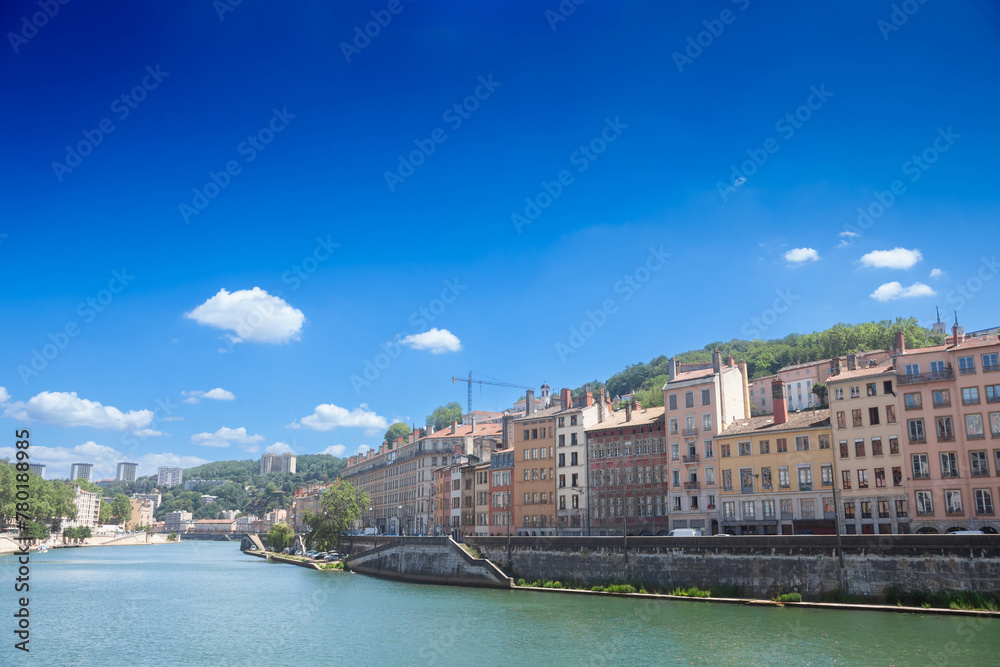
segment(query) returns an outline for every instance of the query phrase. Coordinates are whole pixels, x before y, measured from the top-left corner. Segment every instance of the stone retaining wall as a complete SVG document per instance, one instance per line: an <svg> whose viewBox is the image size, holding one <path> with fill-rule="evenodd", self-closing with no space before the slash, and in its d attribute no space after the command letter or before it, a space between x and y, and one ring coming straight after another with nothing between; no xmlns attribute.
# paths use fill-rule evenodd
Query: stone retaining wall
<svg viewBox="0 0 1000 667"><path fill-rule="evenodd" d="M380 538L378 547L352 554L345 563L345 568L361 573L415 582L498 588L511 588L513 581L488 560L474 558L449 537Z"/></svg>

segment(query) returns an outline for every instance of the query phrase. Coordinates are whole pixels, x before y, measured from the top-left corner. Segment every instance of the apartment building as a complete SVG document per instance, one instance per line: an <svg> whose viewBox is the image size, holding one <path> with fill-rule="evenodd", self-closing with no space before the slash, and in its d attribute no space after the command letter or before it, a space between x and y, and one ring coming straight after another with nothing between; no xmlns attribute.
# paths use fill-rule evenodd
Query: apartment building
<svg viewBox="0 0 1000 667"><path fill-rule="evenodd" d="M589 535L589 500L587 438L586 429L597 424L603 417L611 415L611 406L603 387L599 390L597 403L588 384L582 396L574 400L570 389L563 388L560 395L560 405L564 407L556 416L555 436L556 440L556 474L557 536L576 536Z"/></svg>
<svg viewBox="0 0 1000 667"><path fill-rule="evenodd" d="M321 496L331 484L313 481L297 489L293 493L290 509L290 518L289 525L297 533L304 532L307 527L305 519L307 511L314 514L321 513Z"/></svg>
<svg viewBox="0 0 1000 667"><path fill-rule="evenodd" d="M459 426L456 421L449 427L421 437L415 432L392 443L383 442L378 449L350 457L342 474L345 479L368 492L372 503L370 512L366 507L361 522L364 526L377 526L380 532L389 532L393 517L401 517L402 531L408 535L432 534L434 525L440 526L437 519L435 469L455 463L459 456L474 456L481 461L488 461L493 451L502 447L503 423L478 424L474 420L469 424Z"/></svg>
<svg viewBox="0 0 1000 667"><path fill-rule="evenodd" d="M136 480L138 464L129 462L119 462L117 465L116 476L116 480L127 482L133 482Z"/></svg>
<svg viewBox="0 0 1000 667"><path fill-rule="evenodd" d="M894 360L902 417L905 421L904 439L910 465L908 485L913 513L911 521L916 532L945 532L964 529L979 529L996 534L1000 528L996 513L1000 473L1000 338L994 335L966 339L956 323L945 345L909 350L901 339Z"/></svg>
<svg viewBox="0 0 1000 667"><path fill-rule="evenodd" d="M137 530L144 526L149 526L152 524L153 516L152 502L148 500L140 498L130 498L129 500L131 507L131 519L125 523L125 530Z"/></svg>
<svg viewBox="0 0 1000 667"><path fill-rule="evenodd" d="M555 433L556 415L563 408L556 402L541 410L535 410L534 390L527 390L526 395L526 415L513 420L511 432L512 444L514 451L514 482L515 490L512 503L514 527L517 535L554 536L556 532Z"/></svg>
<svg viewBox="0 0 1000 667"><path fill-rule="evenodd" d="M260 476L275 473L290 473L294 474L296 471L296 455L289 453L281 454L266 454L262 455L259 465Z"/></svg>
<svg viewBox="0 0 1000 667"><path fill-rule="evenodd" d="M484 462L475 466L475 481L474 490L475 504L474 508L475 514L474 535L479 536L488 536L490 524L490 462Z"/></svg>
<svg viewBox="0 0 1000 667"><path fill-rule="evenodd" d="M512 482L514 467L514 449L510 448L494 452L489 463L489 485L490 500L489 535L493 536L509 534L511 529L511 502L513 489Z"/></svg>
<svg viewBox="0 0 1000 667"><path fill-rule="evenodd" d="M164 516L164 532L175 532L181 534L189 530L193 523L193 516L191 512L181 511L167 512Z"/></svg>
<svg viewBox="0 0 1000 667"><path fill-rule="evenodd" d="M735 363L731 356L724 364L719 351L713 351L711 364L680 364L673 358L669 360L669 380L663 387L669 462L670 488L668 499L671 528L696 528L707 532L718 525L719 513L717 505L718 488L717 483L718 462L713 439L735 420L747 420L751 415L747 368L745 362Z"/></svg>
<svg viewBox="0 0 1000 667"><path fill-rule="evenodd" d="M76 519L63 522L63 528L85 526L94 530L98 527L101 502L101 494L87 491L78 486L75 486L75 497L74 501L77 509Z"/></svg>
<svg viewBox="0 0 1000 667"><path fill-rule="evenodd" d="M669 530L668 521L669 465L664 424L664 411L662 407L644 409L640 406L633 410L630 402L616 412L604 412L603 407L610 406L599 393L597 423L586 429L589 475L589 516L590 534L599 536L622 535L624 530L631 535L663 535ZM515 477L515 486L519 485L520 478Z"/></svg>
<svg viewBox="0 0 1000 667"><path fill-rule="evenodd" d="M842 532L848 534L910 533L910 510L907 497L906 478L907 461L901 447L901 427L898 417L898 396L895 388L896 372L892 365L875 365L858 368L854 355L847 357L847 369L842 371L838 359L834 363L833 373L827 380L835 448L835 485L840 492L840 523Z"/></svg>
<svg viewBox="0 0 1000 667"><path fill-rule="evenodd" d="M42 479L45 479L45 470L46 466L45 464L29 463L28 468L29 472L33 473Z"/></svg>
<svg viewBox="0 0 1000 667"><path fill-rule="evenodd" d="M73 463L71 466L70 481L74 481L80 479L87 481L91 481L93 468L93 464L81 463Z"/></svg>
<svg viewBox="0 0 1000 667"><path fill-rule="evenodd" d="M157 477L157 487L169 487L181 485L183 481L183 469L178 467L159 467Z"/></svg>
<svg viewBox="0 0 1000 667"><path fill-rule="evenodd" d="M784 395L785 384L777 378L773 383L772 397L776 412L773 416L761 415L733 423L714 439L718 456L721 517L717 530L713 519L712 531L742 535L831 534L835 532L834 465L831 443L829 409L789 413Z"/></svg>

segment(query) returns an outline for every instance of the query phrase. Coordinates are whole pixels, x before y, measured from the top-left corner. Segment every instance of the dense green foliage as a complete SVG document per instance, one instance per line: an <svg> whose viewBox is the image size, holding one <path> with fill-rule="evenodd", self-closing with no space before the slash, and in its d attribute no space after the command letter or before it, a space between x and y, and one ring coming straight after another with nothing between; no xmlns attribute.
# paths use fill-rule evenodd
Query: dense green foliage
<svg viewBox="0 0 1000 667"><path fill-rule="evenodd" d="M125 524L131 520L132 516L132 509L131 504L128 498L125 494L120 493L115 496L110 504L112 517L118 525Z"/></svg>
<svg viewBox="0 0 1000 667"><path fill-rule="evenodd" d="M370 499L367 492L340 478L324 491L320 499L321 513L306 512L304 516L309 532L310 545L324 551L338 545L341 537L350 530L361 516L362 509L368 506Z"/></svg>
<svg viewBox="0 0 1000 667"><path fill-rule="evenodd" d="M394 443L396 437L402 436L405 442L411 431L410 427L404 423L400 422L394 422L389 428L384 435L384 441L390 443Z"/></svg>
<svg viewBox="0 0 1000 667"><path fill-rule="evenodd" d="M63 537L70 539L84 539L92 537L92 532L90 526L78 526L65 529L63 532Z"/></svg>
<svg viewBox="0 0 1000 667"><path fill-rule="evenodd" d="M903 330L907 348L919 348L943 343L943 337L919 325L913 317L852 325L840 323L824 331L807 334L792 334L780 339L750 341L737 339L726 342L719 341L708 344L703 349L684 352L675 356L680 363L710 363L712 351L718 349L724 359L730 356L747 362L750 378L772 375L785 366L840 356L853 352L890 349L894 343L896 331ZM668 358L662 355L653 359L647 364L639 362L610 377L606 386L611 398L637 390L637 396L644 406L654 398L646 393L639 395L640 391L656 389L657 377L668 374Z"/></svg>
<svg viewBox="0 0 1000 667"><path fill-rule="evenodd" d="M29 511L21 514L27 514L32 522L46 528L46 536L49 528L54 532L60 532L62 518L76 519L75 491L73 484L60 480L45 480L30 472L19 473L6 459L0 462L0 528L6 529L15 523L16 513L17 474L27 475ZM31 528L40 534L41 528Z"/></svg>
<svg viewBox="0 0 1000 667"><path fill-rule="evenodd" d="M267 536L266 541L267 546L277 551L280 551L291 546L294 540L294 531L283 521L272 526L270 531Z"/></svg>
<svg viewBox="0 0 1000 667"><path fill-rule="evenodd" d="M438 406L426 420L426 425L430 431L437 431L449 427L453 421L457 421L461 424L463 417L463 409L460 403L456 402L451 402L443 406Z"/></svg>
<svg viewBox="0 0 1000 667"><path fill-rule="evenodd" d="M966 591L940 591L932 593L924 591L905 591L898 587L890 587L886 592L886 599L889 604L901 606L966 610L983 610L995 612L1000 610L1000 591L979 593Z"/></svg>

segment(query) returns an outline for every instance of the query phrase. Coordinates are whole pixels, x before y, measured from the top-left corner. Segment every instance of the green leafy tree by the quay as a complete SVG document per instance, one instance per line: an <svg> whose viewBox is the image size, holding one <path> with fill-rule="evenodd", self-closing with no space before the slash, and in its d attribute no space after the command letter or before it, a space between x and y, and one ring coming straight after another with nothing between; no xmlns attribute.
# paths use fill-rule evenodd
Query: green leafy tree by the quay
<svg viewBox="0 0 1000 667"><path fill-rule="evenodd" d="M384 436L384 440L392 445L398 436L404 437L404 443L411 432L410 428L407 424L400 422L395 422L389 427Z"/></svg>
<svg viewBox="0 0 1000 667"><path fill-rule="evenodd" d="M825 383L815 383L812 387L812 392L817 396L820 405L826 405L827 401L828 389Z"/></svg>
<svg viewBox="0 0 1000 667"><path fill-rule="evenodd" d="M15 523L17 510L16 509L17 500L16 499L15 469L5 460L0 465L0 529L6 530Z"/></svg>
<svg viewBox="0 0 1000 667"><path fill-rule="evenodd" d="M462 406L457 402L451 402L443 406L439 406L427 418L426 423L427 427L433 432L449 427L453 421L457 421L461 423L463 416Z"/></svg>
<svg viewBox="0 0 1000 667"><path fill-rule="evenodd" d="M309 529L310 541L322 549L328 549L336 543L339 547L341 537L349 531L361 517L362 509L369 505L370 498L367 492L342 479L338 479L322 493L320 500L321 511L316 513L306 512L304 517Z"/></svg>
<svg viewBox="0 0 1000 667"><path fill-rule="evenodd" d="M267 536L267 545L276 551L280 551L290 546L294 538L294 531L283 521L272 526Z"/></svg>
<svg viewBox="0 0 1000 667"><path fill-rule="evenodd" d="M111 502L102 501L99 508L99 516L98 520L99 524L107 524L111 522L113 517L112 518L113 511Z"/></svg>
<svg viewBox="0 0 1000 667"><path fill-rule="evenodd" d="M178 541L178 534L175 532L171 532L167 537L167 541L169 542L173 542Z"/></svg>
<svg viewBox="0 0 1000 667"><path fill-rule="evenodd" d="M111 502L111 514L115 521L120 525L125 525L132 519L132 507L128 497L123 494L117 494Z"/></svg>

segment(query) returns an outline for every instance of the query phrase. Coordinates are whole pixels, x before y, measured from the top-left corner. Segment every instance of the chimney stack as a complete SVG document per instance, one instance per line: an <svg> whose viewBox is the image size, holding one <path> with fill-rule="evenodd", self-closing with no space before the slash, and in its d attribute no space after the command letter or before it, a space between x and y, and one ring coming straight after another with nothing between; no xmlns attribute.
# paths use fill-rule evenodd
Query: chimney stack
<svg viewBox="0 0 1000 667"><path fill-rule="evenodd" d="M671 357L668 361L668 373L669 381L674 380L676 376L678 371L676 358Z"/></svg>
<svg viewBox="0 0 1000 667"><path fill-rule="evenodd" d="M788 411L785 393L785 384L781 379L772 380L772 397L774 421L775 425L787 423L788 418Z"/></svg>
<svg viewBox="0 0 1000 667"><path fill-rule="evenodd" d="M713 350L712 357L712 367L715 374L721 373L721 353L717 350Z"/></svg>
<svg viewBox="0 0 1000 667"><path fill-rule="evenodd" d="M895 333L895 353L899 355L905 354L905 333L901 330Z"/></svg>
<svg viewBox="0 0 1000 667"><path fill-rule="evenodd" d="M403 446L404 442L404 437L402 436L397 436L395 440L396 440L396 445L395 445L397 449Z"/></svg>
<svg viewBox="0 0 1000 667"><path fill-rule="evenodd" d="M594 404L594 400L591 386L589 383L585 386L584 405L586 406L590 406Z"/></svg>
<svg viewBox="0 0 1000 667"><path fill-rule="evenodd" d="M534 413L535 409L534 390L528 389L530 390L526 390L525 399L526 397L526 415L530 415Z"/></svg>
<svg viewBox="0 0 1000 667"><path fill-rule="evenodd" d="M453 420L451 426L451 434L456 434L457 430L457 420Z"/></svg>
<svg viewBox="0 0 1000 667"><path fill-rule="evenodd" d="M598 421L599 423L603 422L605 416L606 402L606 391L604 387L600 387L598 395Z"/></svg>
<svg viewBox="0 0 1000 667"><path fill-rule="evenodd" d="M743 387L743 397L745 418L749 419L751 416L751 400L749 386L749 382L748 367L746 361L740 361L738 365L742 377Z"/></svg>
<svg viewBox="0 0 1000 667"><path fill-rule="evenodd" d="M626 402L625 405L626 418L625 421L630 423L632 414L631 402Z"/></svg>
<svg viewBox="0 0 1000 667"><path fill-rule="evenodd" d="M471 416L471 428L470 433L475 433L476 425L476 418L473 414L473 416Z"/></svg>
<svg viewBox="0 0 1000 667"><path fill-rule="evenodd" d="M729 354L727 361L727 366L731 368L735 366L735 362L734 358L730 355Z"/></svg>
<svg viewBox="0 0 1000 667"><path fill-rule="evenodd" d="M856 355L853 353L849 353L847 356L847 368L849 371L853 371L857 369L856 360Z"/></svg>
<svg viewBox="0 0 1000 667"><path fill-rule="evenodd" d="M832 359L831 374L833 376L839 375L841 371L840 361L839 357L835 357Z"/></svg>
<svg viewBox="0 0 1000 667"><path fill-rule="evenodd" d="M635 402L635 407L637 411L642 409L641 401L637 400Z"/></svg>
<svg viewBox="0 0 1000 667"><path fill-rule="evenodd" d="M953 336L953 345L958 346L964 336L959 333L959 326L957 320L957 315L956 317L956 321L954 325L952 330Z"/></svg>
<svg viewBox="0 0 1000 667"><path fill-rule="evenodd" d="M564 410L572 407L572 391L568 388L564 388L560 391L562 402L562 407Z"/></svg>

